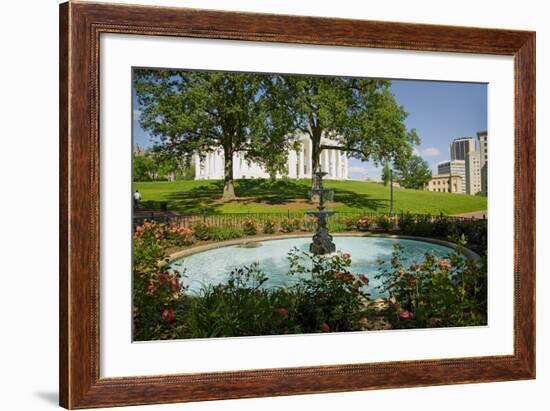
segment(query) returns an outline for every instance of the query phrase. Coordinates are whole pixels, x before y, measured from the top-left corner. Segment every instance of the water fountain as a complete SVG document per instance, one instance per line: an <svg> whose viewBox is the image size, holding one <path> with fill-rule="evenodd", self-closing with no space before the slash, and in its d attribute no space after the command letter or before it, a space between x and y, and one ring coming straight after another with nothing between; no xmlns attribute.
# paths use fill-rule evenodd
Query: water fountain
<svg viewBox="0 0 550 411"><path fill-rule="evenodd" d="M336 251L336 247L333 241L333 237L329 234L327 225L329 217L335 214L335 212L331 210L325 210L325 195L332 195L332 190L323 188L323 181L322 179L327 173L320 170L314 173L316 180L316 188L312 190L312 194L318 196L319 200L318 211L310 211L305 214L313 216L317 219L316 231L313 237L313 241L310 245L310 252L315 255L322 255L332 253Z"/></svg>

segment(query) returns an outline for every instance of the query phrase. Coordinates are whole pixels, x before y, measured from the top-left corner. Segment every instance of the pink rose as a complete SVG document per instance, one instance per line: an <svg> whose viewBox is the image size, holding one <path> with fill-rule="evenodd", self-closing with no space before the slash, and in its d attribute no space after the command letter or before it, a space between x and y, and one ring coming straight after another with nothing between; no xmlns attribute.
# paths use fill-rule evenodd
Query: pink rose
<svg viewBox="0 0 550 411"><path fill-rule="evenodd" d="M147 294L151 296L155 295L157 289L154 283L149 283L147 287Z"/></svg>
<svg viewBox="0 0 550 411"><path fill-rule="evenodd" d="M144 231L144 227L142 226L137 226L135 230L136 232L140 233Z"/></svg>
<svg viewBox="0 0 550 411"><path fill-rule="evenodd" d="M174 309L164 309L163 313L162 314L162 319L166 321L174 321L175 319L175 314L173 310Z"/></svg>
<svg viewBox="0 0 550 411"><path fill-rule="evenodd" d="M399 317L402 319L409 319L413 317L413 313L410 312L406 310L401 310L399 313Z"/></svg>
<svg viewBox="0 0 550 411"><path fill-rule="evenodd" d="M342 257L344 260L348 260L350 258L350 254L348 252L344 252L342 255Z"/></svg>
<svg viewBox="0 0 550 411"><path fill-rule="evenodd" d="M288 319L289 315L288 310L284 308L280 308L276 310L276 313L281 317L286 320Z"/></svg>
<svg viewBox="0 0 550 411"><path fill-rule="evenodd" d="M441 270L447 270L451 269L452 266L448 259L442 259L438 261L438 265Z"/></svg>

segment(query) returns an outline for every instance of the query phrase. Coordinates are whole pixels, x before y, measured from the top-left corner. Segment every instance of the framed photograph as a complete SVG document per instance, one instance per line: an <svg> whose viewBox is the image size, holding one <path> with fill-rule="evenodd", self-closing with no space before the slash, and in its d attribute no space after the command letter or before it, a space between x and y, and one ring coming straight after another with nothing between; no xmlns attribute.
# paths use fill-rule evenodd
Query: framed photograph
<svg viewBox="0 0 550 411"><path fill-rule="evenodd" d="M70 409L527 379L535 378L535 32L198 10L194 9L68 2L60 6L60 403Z"/></svg>

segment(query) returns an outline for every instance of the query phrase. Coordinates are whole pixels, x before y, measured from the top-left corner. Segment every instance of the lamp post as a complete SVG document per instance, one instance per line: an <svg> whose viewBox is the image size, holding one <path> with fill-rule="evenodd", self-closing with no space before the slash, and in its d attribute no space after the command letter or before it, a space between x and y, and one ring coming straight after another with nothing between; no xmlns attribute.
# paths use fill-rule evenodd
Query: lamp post
<svg viewBox="0 0 550 411"><path fill-rule="evenodd" d="M393 217L394 213L393 200L394 202L393 189L393 170L394 169L390 168L390 212L389 210L390 217Z"/></svg>

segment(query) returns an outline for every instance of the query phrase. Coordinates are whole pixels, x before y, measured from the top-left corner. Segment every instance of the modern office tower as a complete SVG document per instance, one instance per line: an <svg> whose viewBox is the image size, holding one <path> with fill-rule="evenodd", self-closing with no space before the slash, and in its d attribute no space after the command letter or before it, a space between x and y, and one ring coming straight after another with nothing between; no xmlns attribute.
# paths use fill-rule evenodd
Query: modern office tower
<svg viewBox="0 0 550 411"><path fill-rule="evenodd" d="M479 139L480 151L480 157L481 179L481 190L484 195L487 196L487 180L488 162L487 139L487 131L481 131L477 133L478 141Z"/></svg>
<svg viewBox="0 0 550 411"><path fill-rule="evenodd" d="M480 153L476 151L470 151L466 156L465 166L466 184L466 193L472 195L476 194L481 191L481 176L480 157Z"/></svg>
<svg viewBox="0 0 550 411"><path fill-rule="evenodd" d="M466 194L466 169L465 160L452 160L448 161L442 162L438 164L438 175L444 175L457 176L461 177L458 193Z"/></svg>
<svg viewBox="0 0 550 411"><path fill-rule="evenodd" d="M476 147L475 140L470 137L463 137L461 138L457 138L453 140L450 144L450 152L451 160L466 160L466 157L469 152L476 151Z"/></svg>

